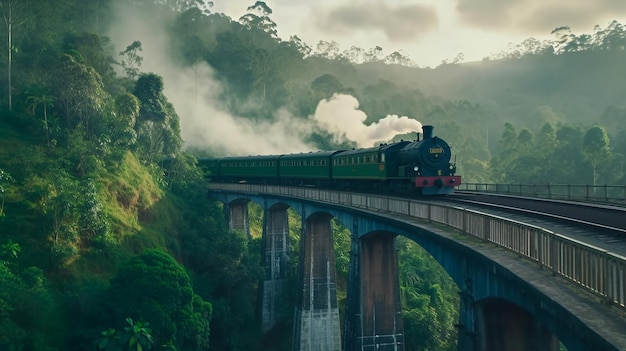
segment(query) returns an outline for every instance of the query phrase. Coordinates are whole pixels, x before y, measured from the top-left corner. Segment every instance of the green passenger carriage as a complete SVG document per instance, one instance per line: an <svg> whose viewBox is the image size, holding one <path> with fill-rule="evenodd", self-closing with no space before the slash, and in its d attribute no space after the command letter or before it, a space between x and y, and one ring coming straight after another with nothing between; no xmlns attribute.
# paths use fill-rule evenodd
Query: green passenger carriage
<svg viewBox="0 0 626 351"><path fill-rule="evenodd" d="M248 179L263 179L276 178L278 175L278 163L279 155L269 155L265 156L230 157L218 160L220 169L219 174L221 178L233 181L244 181Z"/></svg>
<svg viewBox="0 0 626 351"><path fill-rule="evenodd" d="M362 149L349 150L333 156L333 179L342 180L342 179L383 180L398 178L398 165L393 156L392 152L403 147L409 142L401 142L388 145L384 144L378 147Z"/></svg>
<svg viewBox="0 0 626 351"><path fill-rule="evenodd" d="M289 180L298 179L307 180L314 179L322 181L326 181L330 180L332 176L331 169L331 156L342 151L323 151L319 152L315 152L284 155L280 156L279 161L279 178L288 182Z"/></svg>

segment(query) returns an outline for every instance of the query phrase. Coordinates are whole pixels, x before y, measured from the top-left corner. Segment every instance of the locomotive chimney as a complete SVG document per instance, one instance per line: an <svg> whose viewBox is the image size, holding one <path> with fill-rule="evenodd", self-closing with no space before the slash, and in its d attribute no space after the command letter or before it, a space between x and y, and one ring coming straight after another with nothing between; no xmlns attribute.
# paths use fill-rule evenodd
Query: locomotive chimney
<svg viewBox="0 0 626 351"><path fill-rule="evenodd" d="M424 125L423 127L422 125L423 134L423 138L424 140L429 139L433 137L433 132L434 126L430 125Z"/></svg>

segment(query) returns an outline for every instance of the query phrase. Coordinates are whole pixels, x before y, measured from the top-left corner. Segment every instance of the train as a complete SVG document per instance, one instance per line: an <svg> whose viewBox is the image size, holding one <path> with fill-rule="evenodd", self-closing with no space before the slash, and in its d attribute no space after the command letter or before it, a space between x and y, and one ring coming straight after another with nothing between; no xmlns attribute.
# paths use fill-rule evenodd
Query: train
<svg viewBox="0 0 626 351"><path fill-rule="evenodd" d="M375 147L346 150L334 150L303 153L213 158L198 158L198 164L208 179L217 182L230 182L314 187L393 194L444 195L454 193L454 187L461 185L461 177L456 174L456 162L452 162L451 147L445 140L433 135L434 126L426 125L422 127L422 139L418 132L416 140L381 144Z"/></svg>

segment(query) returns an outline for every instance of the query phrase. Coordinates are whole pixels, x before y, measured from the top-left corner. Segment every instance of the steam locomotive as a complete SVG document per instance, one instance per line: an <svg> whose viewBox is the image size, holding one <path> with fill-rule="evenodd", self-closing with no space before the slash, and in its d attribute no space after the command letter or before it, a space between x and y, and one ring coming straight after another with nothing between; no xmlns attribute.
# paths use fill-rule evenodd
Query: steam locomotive
<svg viewBox="0 0 626 351"><path fill-rule="evenodd" d="M291 154L216 158L202 158L197 161L209 179L214 181L320 187L332 188L344 190L428 195L451 194L455 186L461 185L461 177L456 175L456 164L451 162L451 149L446 141L433 135L434 126L423 126L423 137L412 142L404 141L380 145L376 147L347 150L339 150Z"/></svg>

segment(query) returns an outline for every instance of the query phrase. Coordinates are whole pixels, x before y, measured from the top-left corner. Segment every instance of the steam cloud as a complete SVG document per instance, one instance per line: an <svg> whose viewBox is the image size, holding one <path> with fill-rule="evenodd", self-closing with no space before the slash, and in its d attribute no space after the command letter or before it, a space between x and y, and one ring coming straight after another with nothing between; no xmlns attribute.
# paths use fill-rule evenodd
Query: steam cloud
<svg viewBox="0 0 626 351"><path fill-rule="evenodd" d="M324 99L318 103L313 119L319 123L319 125L333 134L337 143L346 140L355 141L360 147L368 147L373 146L379 142L388 141L398 134L403 134L413 132L421 132L422 124L418 121L405 116L389 115L375 123L368 125L364 123L368 116L362 111L358 109L359 103L357 99L351 95L341 94L336 94L329 100Z"/></svg>
<svg viewBox="0 0 626 351"><path fill-rule="evenodd" d="M233 115L221 107L218 98L222 90L214 78L212 69L206 64L199 64L191 68L176 68L177 74L164 76L166 86L165 92L174 105L181 120L181 132L187 146L199 148L208 148L218 155L250 155L313 151L314 147L303 140L303 136L307 135L311 127L307 123L303 123L284 110L280 110L275 113L273 119L257 121Z"/></svg>
<svg viewBox="0 0 626 351"><path fill-rule="evenodd" d="M411 132L421 132L421 123L405 116L390 115L371 125L364 124L368 116L358 108L360 103L354 96L338 94L319 102L314 115L303 118L295 117L285 110L277 110L271 119L258 121L234 115L227 110L220 101L222 88L215 78L213 69L205 63L186 68L178 66L169 54L167 34L164 28L165 21L152 14L134 11L125 5L116 10L118 20L110 31L111 40L121 46L139 39L142 44L144 61L141 70L145 72L153 72L163 77L165 94L180 116L181 133L187 147L210 149L215 156L273 154L315 151L315 146L305 140L315 131L322 129L331 132L336 142L354 141L361 147L370 147L381 141L388 141L396 135Z"/></svg>

